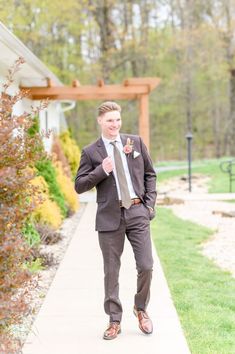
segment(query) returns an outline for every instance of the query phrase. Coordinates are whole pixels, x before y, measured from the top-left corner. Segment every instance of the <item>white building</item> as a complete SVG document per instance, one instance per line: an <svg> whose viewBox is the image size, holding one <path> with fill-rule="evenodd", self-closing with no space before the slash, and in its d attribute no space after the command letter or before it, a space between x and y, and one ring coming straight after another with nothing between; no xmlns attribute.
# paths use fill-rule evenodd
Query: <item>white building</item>
<svg viewBox="0 0 235 354"><path fill-rule="evenodd" d="M13 34L0 22L0 92L2 89L2 85L6 80L6 75L9 68L13 65L14 61L20 57L23 57L26 63L22 65L21 70L16 73L14 84L11 86L11 90L9 93L19 90L20 85L29 87L32 86L47 86L47 78L52 80L55 85L60 86L64 85L60 81L36 56ZM66 129L66 122L64 116L65 109L74 107L74 103L70 103L70 107L63 108L62 103L57 101L52 101L44 111L40 112L40 130L51 130L58 134L62 130ZM32 105L38 104L38 102L25 99L14 106L14 114L19 114L23 111L29 111ZM52 143L52 134L49 139L44 139L44 143L46 151L50 151Z"/></svg>

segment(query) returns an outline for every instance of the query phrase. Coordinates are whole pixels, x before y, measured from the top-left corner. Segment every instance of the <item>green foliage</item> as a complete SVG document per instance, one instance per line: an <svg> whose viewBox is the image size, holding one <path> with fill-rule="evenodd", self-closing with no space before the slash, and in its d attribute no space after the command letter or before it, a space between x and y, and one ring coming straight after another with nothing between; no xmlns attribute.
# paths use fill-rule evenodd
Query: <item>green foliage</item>
<svg viewBox="0 0 235 354"><path fill-rule="evenodd" d="M161 85L150 95L151 143L151 153L154 160L173 159L184 159L186 155L186 148L185 134L188 128L188 115L191 111L192 128L194 139L193 149L195 158L222 156L228 153L229 145L229 134L234 131L229 114L231 105L228 87L231 87L231 70L234 66L235 55L231 51L232 43L234 4L226 9L226 2L217 1L207 2L200 0L191 3L192 9L188 11L188 2L183 2L180 9L175 0L162 2L150 1L126 2L109 0L101 3L97 1L89 2L85 0L78 1L74 0L52 2L48 0L38 1L23 0L18 3L11 0L0 5L0 18L40 59L44 61L63 82L71 84L72 80L77 78L83 84L95 85L98 78L104 78L107 84L118 83L129 77L161 77ZM73 111L67 112L68 121L74 137L82 147L98 136L99 132L96 126L96 106L100 103L96 101L80 102ZM119 102L123 105L123 130L138 134L138 101ZM192 20L187 18L191 12ZM229 22L232 28L226 28ZM231 18L231 24L226 17ZM190 60L187 56L191 52ZM166 19L162 19L165 13Z"/></svg>
<svg viewBox="0 0 235 354"><path fill-rule="evenodd" d="M24 265L25 270L26 269L32 273L36 273L44 269L43 264L42 266L43 261L39 258L36 259L32 261L28 262L27 261Z"/></svg>
<svg viewBox="0 0 235 354"><path fill-rule="evenodd" d="M235 306L235 281L229 273L221 270L211 261L201 254L201 244L212 234L212 230L175 217L171 211L163 208L158 208L158 214L152 225L152 231L156 247L169 285L173 300L180 318L190 349L193 354L233 354L235 351L235 339L234 335L235 327L235 320L234 316Z"/></svg>
<svg viewBox="0 0 235 354"><path fill-rule="evenodd" d="M33 123L32 125L28 130L29 137L30 135L31 137L34 136L39 133L40 124L39 120L39 116L37 116L33 118Z"/></svg>
<svg viewBox="0 0 235 354"><path fill-rule="evenodd" d="M22 231L29 246L32 247L38 246L40 243L40 236L39 234L32 223L31 222L27 222L25 226Z"/></svg>
<svg viewBox="0 0 235 354"><path fill-rule="evenodd" d="M65 155L67 158L73 175L75 176L79 165L81 152L76 142L71 136L70 132L68 131L64 131L64 132L60 134L59 138Z"/></svg>
<svg viewBox="0 0 235 354"><path fill-rule="evenodd" d="M60 209L63 216L66 217L67 213L68 213L68 209L65 202L65 199L60 189L56 179L56 172L54 167L51 161L46 159L37 162L35 165L40 175L43 176L47 183L49 188L49 192L52 199L52 200L56 202Z"/></svg>
<svg viewBox="0 0 235 354"><path fill-rule="evenodd" d="M60 188L67 203L69 209L71 213L75 213L78 210L79 206L78 197L75 191L74 186L74 182L65 174L63 169L62 164L59 160L54 162L54 167L56 171L57 182L58 182Z"/></svg>

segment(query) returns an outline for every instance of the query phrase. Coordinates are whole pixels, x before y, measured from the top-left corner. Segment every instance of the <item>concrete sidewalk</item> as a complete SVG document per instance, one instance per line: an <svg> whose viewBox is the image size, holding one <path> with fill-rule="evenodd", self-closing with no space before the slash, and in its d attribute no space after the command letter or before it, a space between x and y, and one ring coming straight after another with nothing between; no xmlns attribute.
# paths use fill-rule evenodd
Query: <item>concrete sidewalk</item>
<svg viewBox="0 0 235 354"><path fill-rule="evenodd" d="M148 337L139 330L137 320L132 313L134 296L136 287L136 272L133 253L128 241L126 240L125 248L122 258L122 265L120 275L120 297L124 310L122 324L122 333L114 341L106 341L101 338L108 323L108 318L103 309L103 262L97 235L94 229L94 224L96 205L92 200L87 205L73 238L67 250L64 258L59 268L23 349L23 354L125 354L129 351L137 353L150 354L190 354L176 311L172 302L166 281L154 247L154 257L155 261L150 304L148 310L154 325L154 333Z"/></svg>

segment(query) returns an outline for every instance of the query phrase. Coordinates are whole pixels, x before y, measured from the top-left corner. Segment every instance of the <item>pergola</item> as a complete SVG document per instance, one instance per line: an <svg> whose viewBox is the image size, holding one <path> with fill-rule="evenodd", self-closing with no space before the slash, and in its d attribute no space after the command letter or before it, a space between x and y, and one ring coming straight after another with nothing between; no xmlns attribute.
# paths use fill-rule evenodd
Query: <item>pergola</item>
<svg viewBox="0 0 235 354"><path fill-rule="evenodd" d="M72 86L54 86L51 80L47 78L47 86L43 87L20 87L29 91L29 98L36 100L48 99L53 100L63 100L67 99L72 100L126 100L139 100L139 134L143 139L147 147L149 148L149 93L158 86L160 82L160 79L156 77L144 77L142 78L127 78L122 84L106 85L103 80L98 80L96 86L86 85L82 86L77 79L73 81Z"/></svg>

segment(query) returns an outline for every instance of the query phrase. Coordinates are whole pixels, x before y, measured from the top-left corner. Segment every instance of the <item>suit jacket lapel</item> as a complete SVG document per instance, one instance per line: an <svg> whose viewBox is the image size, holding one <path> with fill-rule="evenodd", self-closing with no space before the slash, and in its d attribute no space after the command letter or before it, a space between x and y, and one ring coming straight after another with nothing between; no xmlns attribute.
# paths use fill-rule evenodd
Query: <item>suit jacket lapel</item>
<svg viewBox="0 0 235 354"><path fill-rule="evenodd" d="M103 141L101 137L99 140L98 138L97 145L97 152L99 153L103 160L104 159L107 157L108 157L106 149ZM114 179L115 179L113 172L109 173L111 174Z"/></svg>
<svg viewBox="0 0 235 354"><path fill-rule="evenodd" d="M106 158L108 156L107 153L104 143L101 137L97 142L97 148L98 146L97 152L101 155L102 159Z"/></svg>

